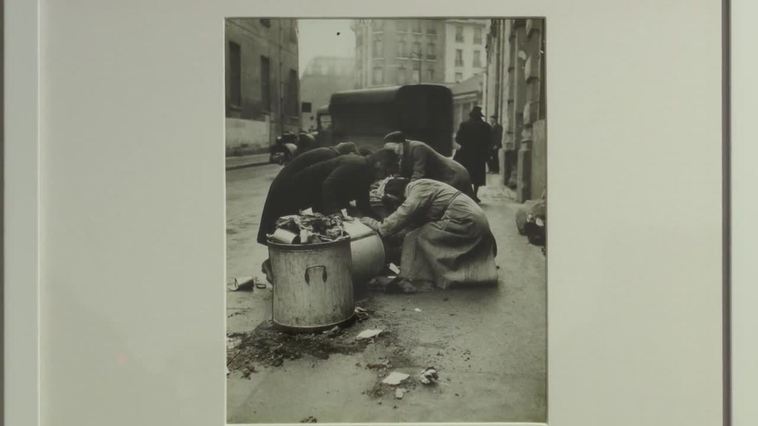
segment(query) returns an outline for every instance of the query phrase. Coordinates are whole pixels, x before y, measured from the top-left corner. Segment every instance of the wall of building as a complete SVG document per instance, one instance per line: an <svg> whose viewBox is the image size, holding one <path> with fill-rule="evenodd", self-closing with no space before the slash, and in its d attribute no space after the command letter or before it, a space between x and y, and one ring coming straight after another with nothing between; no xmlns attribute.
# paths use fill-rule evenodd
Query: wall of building
<svg viewBox="0 0 758 426"><path fill-rule="evenodd" d="M355 71L356 79L355 88L378 87L420 83L444 83L444 21L439 19L377 19L375 20L355 20L353 26L356 37ZM417 42L418 49L413 49Z"/></svg>
<svg viewBox="0 0 758 426"><path fill-rule="evenodd" d="M487 65L486 48L487 35L489 28L489 20L447 19L445 23L445 37L444 66L445 72L444 81L449 82L458 82L469 78L478 73L485 71ZM456 50L461 50L462 65L456 63ZM462 29L463 41L457 40L456 35L459 25ZM479 53L480 65L475 67L474 60L475 51ZM479 40L475 40L477 28L481 36Z"/></svg>
<svg viewBox="0 0 758 426"><path fill-rule="evenodd" d="M487 115L497 114L499 121L504 128L503 149L517 158L517 164L512 174L505 176L506 167L501 167L503 183L514 183L518 199L522 201L540 196L546 184L546 135L544 129L546 116L545 103L544 24L543 19L518 19L514 20L492 20L488 36L486 89L484 101Z"/></svg>
<svg viewBox="0 0 758 426"><path fill-rule="evenodd" d="M269 119L266 116L263 121L234 118L226 118L225 131L226 149L229 154L233 154L237 151L251 152L263 152L269 148L268 137L271 132Z"/></svg>
<svg viewBox="0 0 758 426"><path fill-rule="evenodd" d="M298 40L296 19L231 18L226 20L225 28L226 54L226 118L251 122L243 124L236 122L227 133L228 138L226 144L228 150L243 143L248 146L263 147L272 144L278 135L287 131L297 131L300 124L299 115ZM262 73L263 57L268 58L269 68L268 90L270 95L267 103L264 97L264 77ZM238 46L239 58L239 70L233 70L232 61L235 54L232 50L233 45ZM239 93L233 93L236 84L231 84L239 71Z"/></svg>
<svg viewBox="0 0 758 426"><path fill-rule="evenodd" d="M332 93L340 91L354 89L354 58L315 57L307 66L300 81L300 98L302 103L311 103L311 112L301 111L301 129L308 129L316 124L316 115L318 108L328 104Z"/></svg>

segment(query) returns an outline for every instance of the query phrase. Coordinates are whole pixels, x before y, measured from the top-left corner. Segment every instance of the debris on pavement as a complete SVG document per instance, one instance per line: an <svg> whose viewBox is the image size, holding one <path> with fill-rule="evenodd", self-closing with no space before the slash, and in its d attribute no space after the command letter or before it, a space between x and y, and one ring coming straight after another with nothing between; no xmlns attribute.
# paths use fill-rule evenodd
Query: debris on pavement
<svg viewBox="0 0 758 426"><path fill-rule="evenodd" d="M226 343L226 347L228 351L232 350L240 344L242 340L242 338L236 335L231 335L233 336L227 336Z"/></svg>
<svg viewBox="0 0 758 426"><path fill-rule="evenodd" d="M376 337L380 335L384 330L380 329L366 329L358 334L356 337L356 340L360 340L371 339Z"/></svg>
<svg viewBox="0 0 758 426"><path fill-rule="evenodd" d="M390 373L387 377L382 380L382 384L393 386L397 386L410 377L408 374L403 373L395 371L395 372Z"/></svg>
<svg viewBox="0 0 758 426"><path fill-rule="evenodd" d="M308 214L292 215L280 217L276 222L277 231L280 230L287 232L285 239L277 238L277 241L295 244L309 244L336 241L338 239L349 237L344 228L343 222L345 218L341 213L337 213L326 216L319 213Z"/></svg>
<svg viewBox="0 0 758 426"><path fill-rule="evenodd" d="M268 284L265 282L260 280L256 277L254 280L255 284L255 287L259 289L264 289L268 288Z"/></svg>
<svg viewBox="0 0 758 426"><path fill-rule="evenodd" d="M339 334L341 330L342 329L338 326L334 326L334 327L328 330L322 332L322 334L329 336L333 336Z"/></svg>
<svg viewBox="0 0 758 426"><path fill-rule="evenodd" d="M396 275L400 273L400 270L398 266L393 263L390 263L388 266L389 269Z"/></svg>
<svg viewBox="0 0 758 426"><path fill-rule="evenodd" d="M423 384L428 385L436 384L439 378L437 370L433 367L428 367L420 373L419 377L419 381Z"/></svg>
<svg viewBox="0 0 758 426"><path fill-rule="evenodd" d="M403 399L404 394L407 392L406 389L402 388L397 388L395 391L395 398L398 399Z"/></svg>
<svg viewBox="0 0 758 426"><path fill-rule="evenodd" d="M312 416L308 416L300 421L300 423L316 423L318 422L317 418L316 418Z"/></svg>
<svg viewBox="0 0 758 426"><path fill-rule="evenodd" d="M387 369L391 367L391 365L390 361L386 360L380 363L369 363L365 366L370 369Z"/></svg>
<svg viewBox="0 0 758 426"><path fill-rule="evenodd" d="M227 282L227 288L231 291L252 291L255 285L256 278L252 277L234 277Z"/></svg>
<svg viewBox="0 0 758 426"><path fill-rule="evenodd" d="M359 321L363 321L369 318L369 311L364 308L357 306L356 307L354 311L356 318Z"/></svg>
<svg viewBox="0 0 758 426"><path fill-rule="evenodd" d="M423 311L419 308L414 308L414 311L417 312L421 312Z"/></svg>

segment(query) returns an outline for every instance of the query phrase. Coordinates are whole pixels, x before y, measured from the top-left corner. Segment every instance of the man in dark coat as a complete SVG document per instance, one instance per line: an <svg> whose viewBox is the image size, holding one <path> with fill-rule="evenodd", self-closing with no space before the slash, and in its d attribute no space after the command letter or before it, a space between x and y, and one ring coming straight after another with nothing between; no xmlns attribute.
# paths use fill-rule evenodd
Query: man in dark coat
<svg viewBox="0 0 758 426"><path fill-rule="evenodd" d="M293 182L301 196L301 205L308 205L316 211L326 214L335 213L348 206L351 201L355 200L357 208L365 215L375 216L369 202L370 186L374 181L385 177L385 171L388 166L384 160L388 156L383 152L379 152L366 156L351 154L341 156L317 163L303 169L293 176Z"/></svg>
<svg viewBox="0 0 758 426"><path fill-rule="evenodd" d="M503 127L497 121L497 115L492 115L490 118L490 123L492 130L491 155L488 161L489 172L498 174L500 171L500 166L499 151L502 147Z"/></svg>
<svg viewBox="0 0 758 426"><path fill-rule="evenodd" d="M267 234L273 233L276 221L279 217L290 214L297 214L301 204L301 199L305 196L301 190L294 185L293 176L312 165L317 163L335 158L341 155L357 152L353 143L342 143L332 147L318 148L312 149L296 157L292 161L282 168L271 184L268 193L261 215L260 224L257 238L257 242L265 245L267 241Z"/></svg>
<svg viewBox="0 0 758 426"><path fill-rule="evenodd" d="M413 181L424 178L436 180L450 185L473 198L474 194L469 174L465 167L454 160L444 156L422 141L408 140L402 132L396 131L388 134L384 137L385 147L391 149L400 156L399 175Z"/></svg>
<svg viewBox="0 0 758 426"><path fill-rule="evenodd" d="M486 184L486 170L485 165L490 153L491 134L492 132L490 125L483 121L483 115L480 107L474 107L470 113L467 121L462 122L456 135L455 139L461 148L455 153L455 160L462 164L468 171L474 187L474 200L479 202L478 193L478 188Z"/></svg>

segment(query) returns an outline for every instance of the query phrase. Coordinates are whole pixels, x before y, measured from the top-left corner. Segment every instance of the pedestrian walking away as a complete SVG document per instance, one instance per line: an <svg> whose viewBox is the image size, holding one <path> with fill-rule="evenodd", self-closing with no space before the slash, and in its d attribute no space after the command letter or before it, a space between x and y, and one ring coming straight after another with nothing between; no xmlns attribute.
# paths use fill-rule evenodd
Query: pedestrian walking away
<svg viewBox="0 0 758 426"><path fill-rule="evenodd" d="M503 128L501 124L498 123L497 119L497 115L490 115L490 123L492 130L491 153L488 162L489 171L492 173L500 173L500 166L499 151L502 147Z"/></svg>
<svg viewBox="0 0 758 426"><path fill-rule="evenodd" d="M464 166L468 171L472 181L475 201L480 202L478 195L478 188L486 184L486 162L490 155L491 134L492 130L488 123L484 122L481 107L478 106L473 108L467 121L462 122L456 135L455 139L461 148L455 153L455 160Z"/></svg>

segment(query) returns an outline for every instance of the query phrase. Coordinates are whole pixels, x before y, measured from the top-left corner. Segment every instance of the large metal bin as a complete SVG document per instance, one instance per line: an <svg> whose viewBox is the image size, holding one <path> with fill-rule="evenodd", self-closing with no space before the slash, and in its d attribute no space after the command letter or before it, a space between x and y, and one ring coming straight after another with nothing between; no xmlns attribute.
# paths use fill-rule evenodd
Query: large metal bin
<svg viewBox="0 0 758 426"><path fill-rule="evenodd" d="M268 247L273 275L273 294L272 319L275 326L292 331L317 331L327 329L350 320L353 316L355 307L352 276L351 275L352 263L350 239L346 238L333 242L302 245L298 244L281 244L269 241Z"/></svg>

